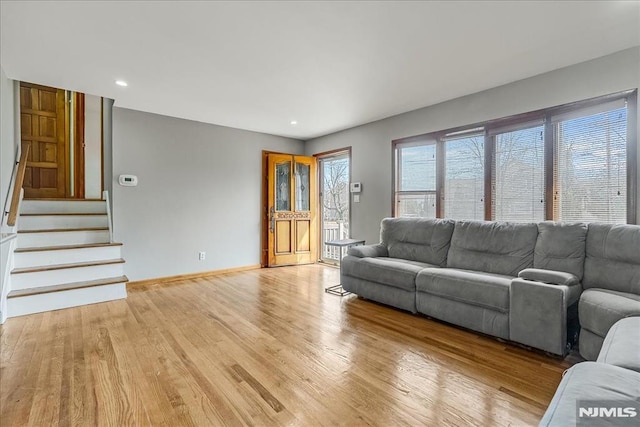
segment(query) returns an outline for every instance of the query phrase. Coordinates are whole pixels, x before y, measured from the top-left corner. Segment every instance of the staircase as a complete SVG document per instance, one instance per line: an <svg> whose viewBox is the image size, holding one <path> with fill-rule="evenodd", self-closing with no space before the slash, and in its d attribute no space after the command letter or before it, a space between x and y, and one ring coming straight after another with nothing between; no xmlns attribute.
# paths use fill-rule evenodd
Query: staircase
<svg viewBox="0 0 640 427"><path fill-rule="evenodd" d="M44 199L40 200L24 200L20 206L17 245L14 255L10 281L11 290L7 296L7 316L11 317L125 298L127 277L123 274L124 261L121 256L122 243L111 243L107 203L103 200Z"/></svg>

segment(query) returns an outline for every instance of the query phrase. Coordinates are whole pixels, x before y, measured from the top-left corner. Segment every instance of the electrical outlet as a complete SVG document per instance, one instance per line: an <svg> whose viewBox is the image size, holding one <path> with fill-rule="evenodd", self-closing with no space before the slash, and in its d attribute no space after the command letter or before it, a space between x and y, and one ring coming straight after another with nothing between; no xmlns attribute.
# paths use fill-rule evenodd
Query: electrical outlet
<svg viewBox="0 0 640 427"><path fill-rule="evenodd" d="M206 254L206 252L202 251L200 251L198 255L199 262L200 261L201 261L205 260Z"/></svg>

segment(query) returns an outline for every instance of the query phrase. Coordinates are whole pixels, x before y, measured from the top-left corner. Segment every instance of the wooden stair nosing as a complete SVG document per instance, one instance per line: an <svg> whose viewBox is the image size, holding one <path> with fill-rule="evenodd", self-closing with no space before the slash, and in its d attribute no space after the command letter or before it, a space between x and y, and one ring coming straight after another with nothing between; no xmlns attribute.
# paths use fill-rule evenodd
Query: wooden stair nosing
<svg viewBox="0 0 640 427"><path fill-rule="evenodd" d="M99 286L121 283L126 283L129 281L128 276L124 275L122 276L83 282L79 282L57 285L42 287L25 289L12 291L7 295L7 299L21 297L57 292L80 289Z"/></svg>
<svg viewBox="0 0 640 427"><path fill-rule="evenodd" d="M101 213L95 213L89 212L85 213L79 212L52 212L50 213L21 213L20 216L23 217L27 217L50 216L107 216L107 212Z"/></svg>
<svg viewBox="0 0 640 427"><path fill-rule="evenodd" d="M51 229L25 230L18 230L18 233L26 234L31 233L39 233L58 232L62 232L85 231L107 231L110 229L107 227L87 227L85 228L73 228Z"/></svg>
<svg viewBox="0 0 640 427"><path fill-rule="evenodd" d="M52 201L73 202L105 202L105 200L103 199L85 199L65 198L24 198L23 201Z"/></svg>
<svg viewBox="0 0 640 427"><path fill-rule="evenodd" d="M40 272L51 271L74 268L80 268L96 266L108 265L125 263L125 259L119 258L115 259L100 261L84 262L52 265L48 266L32 267L19 268L11 270L11 274L20 274Z"/></svg>
<svg viewBox="0 0 640 427"><path fill-rule="evenodd" d="M119 246L123 246L123 243L114 242L112 243L94 243L90 244L70 245L55 246L45 247L37 247L17 248L13 253L19 253L40 252L62 250L83 249L103 247Z"/></svg>

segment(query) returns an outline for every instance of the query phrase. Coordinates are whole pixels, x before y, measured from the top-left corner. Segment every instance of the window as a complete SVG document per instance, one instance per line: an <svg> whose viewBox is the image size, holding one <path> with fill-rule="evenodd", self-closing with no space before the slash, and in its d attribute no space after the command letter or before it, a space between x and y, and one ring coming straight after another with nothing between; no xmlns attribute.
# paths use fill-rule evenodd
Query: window
<svg viewBox="0 0 640 427"><path fill-rule="evenodd" d="M623 102L619 101L613 105L600 106L600 111L580 111L567 118L555 118L554 124L556 160L554 170L557 190L554 199L554 214L560 219L570 221L594 221L612 223L625 223L627 215L627 109Z"/></svg>
<svg viewBox="0 0 640 427"><path fill-rule="evenodd" d="M395 141L395 196L394 215L399 216L415 216L435 218L478 219L524 222L537 222L545 220L620 223L636 223L636 192L626 187L631 183L635 188L638 179L635 135L636 126L637 90L603 97L440 132Z"/></svg>
<svg viewBox="0 0 640 427"><path fill-rule="evenodd" d="M484 219L484 133L453 139L445 140L444 204L444 217L458 219L480 220Z"/></svg>
<svg viewBox="0 0 640 427"><path fill-rule="evenodd" d="M522 222L536 222L545 220L544 179L544 125L537 126L502 132L495 135L493 141L494 155L493 181L495 189L493 193L493 219L500 220Z"/></svg>
<svg viewBox="0 0 640 427"><path fill-rule="evenodd" d="M436 218L436 144L432 142L424 145L411 145L399 147L397 151L397 164L398 190L396 194L396 215L406 217L421 217Z"/></svg>

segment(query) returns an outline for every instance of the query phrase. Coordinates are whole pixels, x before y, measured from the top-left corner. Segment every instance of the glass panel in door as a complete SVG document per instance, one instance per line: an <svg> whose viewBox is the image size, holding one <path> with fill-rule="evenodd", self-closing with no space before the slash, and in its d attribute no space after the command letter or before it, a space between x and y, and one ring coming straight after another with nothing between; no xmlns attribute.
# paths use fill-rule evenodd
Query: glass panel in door
<svg viewBox="0 0 640 427"><path fill-rule="evenodd" d="M310 211L310 173L311 165L299 163L296 162L295 168L296 204L296 211Z"/></svg>
<svg viewBox="0 0 640 427"><path fill-rule="evenodd" d="M275 196L276 202L275 211L291 211L290 193L290 181L291 183L290 175L291 163L288 162L276 164Z"/></svg>
<svg viewBox="0 0 640 427"><path fill-rule="evenodd" d="M344 153L321 159L321 216L322 220L321 243L322 250L321 257L324 262L337 263L340 259L340 248L326 245L326 242L335 240L348 239L350 235L349 219L350 215L350 195L349 191L350 175L350 159L348 151Z"/></svg>

